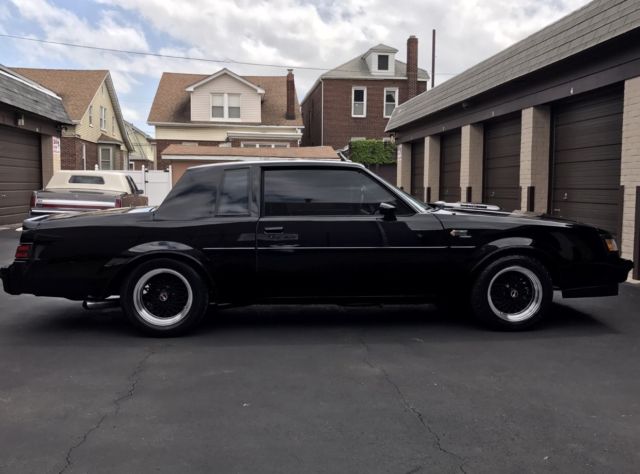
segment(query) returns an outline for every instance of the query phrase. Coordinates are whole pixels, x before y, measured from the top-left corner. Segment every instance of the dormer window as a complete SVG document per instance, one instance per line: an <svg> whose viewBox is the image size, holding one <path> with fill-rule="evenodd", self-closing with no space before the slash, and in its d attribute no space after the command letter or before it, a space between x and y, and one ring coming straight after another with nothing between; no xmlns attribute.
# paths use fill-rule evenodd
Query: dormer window
<svg viewBox="0 0 640 474"><path fill-rule="evenodd" d="M378 54L377 57L377 67L378 71L388 71L389 69L389 55L383 54Z"/></svg>
<svg viewBox="0 0 640 474"><path fill-rule="evenodd" d="M211 96L211 120L239 120L241 117L240 94L219 93L213 93Z"/></svg>

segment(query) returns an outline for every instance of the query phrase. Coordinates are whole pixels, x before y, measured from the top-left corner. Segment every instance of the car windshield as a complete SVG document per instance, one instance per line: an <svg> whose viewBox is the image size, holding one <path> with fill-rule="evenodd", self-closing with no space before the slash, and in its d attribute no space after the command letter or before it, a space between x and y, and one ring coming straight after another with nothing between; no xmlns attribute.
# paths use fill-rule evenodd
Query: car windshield
<svg viewBox="0 0 640 474"><path fill-rule="evenodd" d="M433 208L424 202L418 200L414 197L407 193L403 190L399 188L394 188L397 189L403 196L405 198L410 201L413 204L425 212Z"/></svg>

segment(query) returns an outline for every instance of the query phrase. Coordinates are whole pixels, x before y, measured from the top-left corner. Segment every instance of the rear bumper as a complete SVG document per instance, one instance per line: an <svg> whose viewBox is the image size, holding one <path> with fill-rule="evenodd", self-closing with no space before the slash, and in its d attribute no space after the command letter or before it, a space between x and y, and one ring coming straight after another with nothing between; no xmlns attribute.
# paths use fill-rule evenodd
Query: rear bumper
<svg viewBox="0 0 640 474"><path fill-rule="evenodd" d="M4 291L9 294L16 295L26 292L21 287L21 283L23 279L25 267L18 262L13 264L8 267L4 267L0 268L0 277L2 280Z"/></svg>
<svg viewBox="0 0 640 474"><path fill-rule="evenodd" d="M591 297L612 296L618 295L618 284L626 281L629 273L633 268L633 262L629 260L617 258L605 262L592 263L581 265L568 271L561 286L563 298Z"/></svg>

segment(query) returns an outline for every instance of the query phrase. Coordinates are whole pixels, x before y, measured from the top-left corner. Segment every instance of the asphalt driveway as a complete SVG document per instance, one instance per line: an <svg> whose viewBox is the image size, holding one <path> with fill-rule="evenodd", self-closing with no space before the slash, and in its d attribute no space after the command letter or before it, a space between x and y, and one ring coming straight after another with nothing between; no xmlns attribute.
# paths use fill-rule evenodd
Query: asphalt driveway
<svg viewBox="0 0 640 474"><path fill-rule="evenodd" d="M432 306L384 307L291 306L235 308L213 314L196 334L179 339L157 340L140 337L129 328L119 310L86 313L77 302L0 294L0 472L139 473L147 472L268 473L356 473L637 472L640 461L640 288L625 283L618 298L557 301L553 318L534 331L515 334L482 331L461 318L446 318ZM0 230L0 265L10 262L19 233Z"/></svg>

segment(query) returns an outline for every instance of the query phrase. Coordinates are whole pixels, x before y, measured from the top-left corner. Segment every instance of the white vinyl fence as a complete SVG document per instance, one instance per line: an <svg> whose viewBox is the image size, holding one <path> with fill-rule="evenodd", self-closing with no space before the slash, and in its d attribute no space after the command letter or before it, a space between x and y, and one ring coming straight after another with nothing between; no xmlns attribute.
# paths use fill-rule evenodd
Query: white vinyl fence
<svg viewBox="0 0 640 474"><path fill-rule="evenodd" d="M137 187L142 190L144 195L148 197L148 202L150 206L156 206L162 203L162 202L172 188L172 170L170 165L167 171L159 170L148 170L144 165L141 170L135 170L119 171L132 177Z"/></svg>
<svg viewBox="0 0 640 474"><path fill-rule="evenodd" d="M161 204L164 199L172 188L172 171L170 166L167 171L161 170L148 170L143 165L142 170L137 171L126 171L133 179L139 189L143 190L144 195L148 196L149 205L154 206Z"/></svg>

